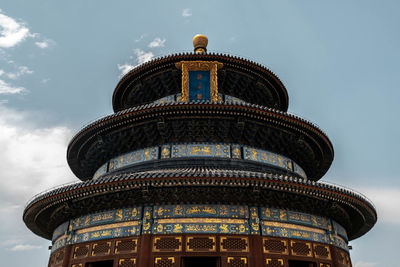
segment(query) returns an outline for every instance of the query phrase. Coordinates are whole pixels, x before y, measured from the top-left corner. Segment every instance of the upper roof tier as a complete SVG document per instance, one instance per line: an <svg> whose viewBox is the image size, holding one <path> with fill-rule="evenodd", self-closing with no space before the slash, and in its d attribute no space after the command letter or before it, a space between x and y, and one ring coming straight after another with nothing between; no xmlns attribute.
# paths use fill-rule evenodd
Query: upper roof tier
<svg viewBox="0 0 400 267"><path fill-rule="evenodd" d="M176 67L176 63L183 61L209 61L222 63L223 67L218 70L217 78L218 82L218 93L236 97L250 103L265 106L286 112L288 108L288 95L285 87L278 77L271 71L265 67L257 63L244 59L224 54L208 54L204 53L186 53L174 54L159 58L153 60L138 66L126 74L120 81L116 87L113 94L113 109L116 112L142 104L146 104L167 96L176 94L182 92L182 76L181 71Z"/></svg>

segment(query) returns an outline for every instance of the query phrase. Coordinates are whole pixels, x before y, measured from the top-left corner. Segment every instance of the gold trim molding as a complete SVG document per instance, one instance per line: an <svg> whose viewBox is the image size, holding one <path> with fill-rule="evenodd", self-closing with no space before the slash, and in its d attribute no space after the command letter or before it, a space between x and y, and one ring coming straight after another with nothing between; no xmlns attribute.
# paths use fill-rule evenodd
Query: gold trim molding
<svg viewBox="0 0 400 267"><path fill-rule="evenodd" d="M287 255L289 254L289 250L288 241L283 239L268 238L264 238L262 239L263 253L280 254ZM269 242L268 241L278 242L282 242L284 247L285 247L284 251L282 252L275 251L266 249L266 246L265 242Z"/></svg>
<svg viewBox="0 0 400 267"><path fill-rule="evenodd" d="M137 252L138 244L138 239L136 238L137 239L124 240L120 240L116 241L114 250L114 254L122 254L131 253L135 253ZM135 248L132 250L128 250L130 251L124 252L125 251L121 252L119 250L119 244L123 243L121 242L131 242L135 244Z"/></svg>
<svg viewBox="0 0 400 267"><path fill-rule="evenodd" d="M182 237L180 236L167 236L163 237L154 237L152 246L153 252L167 252L171 251L176 252L182 251ZM163 238L174 238L174 239L179 241L180 243L179 247L176 249L157 249L156 246L157 241L161 240Z"/></svg>
<svg viewBox="0 0 400 267"><path fill-rule="evenodd" d="M246 237L241 237L234 236L230 237L220 237L220 251L223 252L229 252L227 251L234 252L249 252L249 245L248 238ZM223 248L223 244L222 246L223 241L229 239L227 238L231 238L240 239L244 241L245 241L246 248L244 249L227 249Z"/></svg>
<svg viewBox="0 0 400 267"><path fill-rule="evenodd" d="M172 261L170 262L174 264L175 262L175 258L173 257L156 257L155 260L155 264L158 264L161 260L165 259L170 261Z"/></svg>
<svg viewBox="0 0 400 267"><path fill-rule="evenodd" d="M133 262L134 266L136 263L136 258L129 258L127 259L119 259L118 264L119 266L123 264L122 263L129 261Z"/></svg>
<svg viewBox="0 0 400 267"><path fill-rule="evenodd" d="M214 236L191 236L186 238L186 251L189 252L216 252L216 237ZM207 249L192 249L189 247L189 243L191 239L192 240L196 238L207 238L210 240L212 240L213 244L211 249L205 248Z"/></svg>
<svg viewBox="0 0 400 267"><path fill-rule="evenodd" d="M266 259L266 264L269 265L272 261L274 259L270 258L266 258L265 261ZM275 259L281 264L279 265L284 266L284 260L282 259Z"/></svg>
<svg viewBox="0 0 400 267"><path fill-rule="evenodd" d="M243 262L245 263L243 264L247 264L247 258L245 257L239 257L241 258L235 257L227 257L227 263L231 263L233 260L238 259Z"/></svg>

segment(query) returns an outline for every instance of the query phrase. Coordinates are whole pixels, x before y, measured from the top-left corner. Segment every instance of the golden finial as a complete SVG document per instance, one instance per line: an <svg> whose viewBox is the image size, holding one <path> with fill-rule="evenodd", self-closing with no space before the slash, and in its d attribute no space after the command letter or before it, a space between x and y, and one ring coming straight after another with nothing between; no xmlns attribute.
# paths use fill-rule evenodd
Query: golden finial
<svg viewBox="0 0 400 267"><path fill-rule="evenodd" d="M197 54L205 54L207 51L208 38L204 35L200 34L198 34L194 36L193 40L194 52Z"/></svg>

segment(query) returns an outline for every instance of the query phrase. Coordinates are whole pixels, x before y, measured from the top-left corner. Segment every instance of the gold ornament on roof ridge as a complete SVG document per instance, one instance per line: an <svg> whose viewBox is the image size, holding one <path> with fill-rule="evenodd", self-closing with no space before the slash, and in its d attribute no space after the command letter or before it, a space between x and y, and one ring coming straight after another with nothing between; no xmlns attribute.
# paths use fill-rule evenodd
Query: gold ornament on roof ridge
<svg viewBox="0 0 400 267"><path fill-rule="evenodd" d="M193 43L194 48L194 52L197 54L205 54L207 51L208 39L205 35L201 34L196 34L198 35L195 35L192 41Z"/></svg>

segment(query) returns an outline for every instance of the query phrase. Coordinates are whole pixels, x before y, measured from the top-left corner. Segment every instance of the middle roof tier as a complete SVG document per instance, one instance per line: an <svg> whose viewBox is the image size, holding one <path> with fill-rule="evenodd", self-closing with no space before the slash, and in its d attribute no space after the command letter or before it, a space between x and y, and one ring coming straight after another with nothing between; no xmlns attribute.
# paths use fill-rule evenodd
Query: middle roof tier
<svg viewBox="0 0 400 267"><path fill-rule="evenodd" d="M98 120L83 128L71 141L68 147L67 156L68 163L76 176L82 180L90 180L97 170L108 161L123 154L144 148L168 144L189 143L223 143L243 145L277 154L289 158L301 167L309 179L318 180L324 175L331 165L334 154L332 144L328 138L318 127L296 116L265 107L243 102L199 103L179 103L175 102L163 103L158 102L124 110Z"/></svg>

